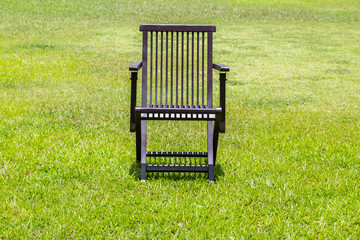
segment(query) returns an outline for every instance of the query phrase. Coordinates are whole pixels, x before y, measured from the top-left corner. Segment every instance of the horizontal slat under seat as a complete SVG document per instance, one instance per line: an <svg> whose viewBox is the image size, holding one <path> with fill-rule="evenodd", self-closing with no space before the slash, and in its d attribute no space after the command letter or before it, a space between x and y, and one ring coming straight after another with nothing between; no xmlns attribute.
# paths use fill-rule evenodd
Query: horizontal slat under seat
<svg viewBox="0 0 360 240"><path fill-rule="evenodd" d="M149 172L208 172L208 165L146 165L146 171Z"/></svg>
<svg viewBox="0 0 360 240"><path fill-rule="evenodd" d="M147 152L146 155L148 157L206 157L208 156L207 152Z"/></svg>

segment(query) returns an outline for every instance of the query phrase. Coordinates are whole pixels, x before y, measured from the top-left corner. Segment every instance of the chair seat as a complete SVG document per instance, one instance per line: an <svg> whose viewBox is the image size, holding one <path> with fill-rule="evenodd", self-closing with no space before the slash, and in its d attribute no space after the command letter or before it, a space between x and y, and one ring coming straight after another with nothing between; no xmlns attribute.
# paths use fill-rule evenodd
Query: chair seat
<svg viewBox="0 0 360 240"><path fill-rule="evenodd" d="M155 107L150 106L148 107L136 107L134 111L140 114L140 120L185 120L214 121L217 115L220 117L222 112L221 108L208 108L203 106L202 107L170 107L166 106L162 107L158 107L159 105Z"/></svg>
<svg viewBox="0 0 360 240"><path fill-rule="evenodd" d="M148 108L173 108L180 109L178 108L183 109L193 109L193 108L197 109L201 109L208 108L208 106L204 105L148 105Z"/></svg>

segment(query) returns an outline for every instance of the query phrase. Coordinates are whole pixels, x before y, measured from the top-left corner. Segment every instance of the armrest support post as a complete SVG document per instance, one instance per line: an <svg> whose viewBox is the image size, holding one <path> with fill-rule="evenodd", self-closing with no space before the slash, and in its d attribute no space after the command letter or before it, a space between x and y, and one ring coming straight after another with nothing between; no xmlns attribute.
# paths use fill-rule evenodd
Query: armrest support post
<svg viewBox="0 0 360 240"><path fill-rule="evenodd" d="M220 125L220 132L223 133L225 132L225 118L226 106L225 102L226 94L226 73L224 72L220 72L220 106L222 110Z"/></svg>
<svg viewBox="0 0 360 240"><path fill-rule="evenodd" d="M213 69L220 71L220 107L222 108L222 112L220 124L220 132L223 133L225 132L225 117L226 107L225 103L226 93L226 71L227 73L230 69L230 67L226 65L222 64L213 63Z"/></svg>
<svg viewBox="0 0 360 240"><path fill-rule="evenodd" d="M130 132L135 132L136 128L135 119L135 115L136 99L137 85L137 81L138 77L137 76L138 72L132 71L134 72L131 72L131 100L130 123Z"/></svg>

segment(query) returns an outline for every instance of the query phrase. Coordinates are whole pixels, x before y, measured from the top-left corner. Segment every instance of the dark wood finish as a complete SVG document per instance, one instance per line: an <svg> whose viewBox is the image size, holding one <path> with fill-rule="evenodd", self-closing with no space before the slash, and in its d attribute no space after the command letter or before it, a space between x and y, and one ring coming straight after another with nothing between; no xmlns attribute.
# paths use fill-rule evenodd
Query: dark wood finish
<svg viewBox="0 0 360 240"><path fill-rule="evenodd" d="M142 61L131 64L129 68L131 72L131 98L130 131L136 131L136 158L141 167L141 180L146 180L146 172L207 172L210 182L215 181L214 168L216 162L219 134L221 132L225 132L225 90L226 74L230 69L227 65L213 63L213 34L216 30L215 25L201 25L145 24L140 26L140 31L143 31L143 42ZM147 122L156 120L207 121L207 152L146 152L146 142ZM150 165L146 162L147 157L198 157L207 158L207 165ZM213 69L220 71L220 108L214 108L213 106ZM136 95L137 73L142 67L142 90L141 107L136 107Z"/></svg>
<svg viewBox="0 0 360 240"><path fill-rule="evenodd" d="M224 73L220 73L220 106L222 110L221 120L220 125L220 132L225 133L225 124L226 108L225 104L226 92L226 74Z"/></svg>
<svg viewBox="0 0 360 240"><path fill-rule="evenodd" d="M166 52L166 57L165 55L166 63L166 68L165 72L166 76L165 79L166 83L165 96L166 96L165 99L165 105L168 105L168 32L166 32L166 48L165 46Z"/></svg>
<svg viewBox="0 0 360 240"><path fill-rule="evenodd" d="M213 68L219 71L224 71L228 72L230 69L230 67L223 64L219 64L213 63Z"/></svg>
<svg viewBox="0 0 360 240"><path fill-rule="evenodd" d="M170 71L171 77L171 93L170 95L171 99L170 104L173 105L173 32L171 32L171 73Z"/></svg>
<svg viewBox="0 0 360 240"><path fill-rule="evenodd" d="M160 108L136 107L134 112L145 113L186 113L193 114L191 113L210 114L218 114L222 112L222 109L220 108Z"/></svg>
<svg viewBox="0 0 360 240"><path fill-rule="evenodd" d="M160 105L164 104L163 103L162 101L163 97L162 92L163 94L163 32L161 32L161 44L160 61Z"/></svg>
<svg viewBox="0 0 360 240"><path fill-rule="evenodd" d="M189 105L189 32L187 32L187 43L186 52L187 50L186 55L187 59L186 64L186 104Z"/></svg>
<svg viewBox="0 0 360 240"><path fill-rule="evenodd" d="M208 48L207 55L207 105L208 107L212 107L213 104L212 99L212 59L212 43L213 45L212 38L212 32L208 32L207 45L207 50Z"/></svg>
<svg viewBox="0 0 360 240"><path fill-rule="evenodd" d="M136 105L137 83L138 76L137 78L137 72L131 72L131 103L130 122L130 132L134 132L136 128L135 119L135 109ZM136 64L138 65L132 67L137 69L141 68L137 66L141 66L141 64ZM130 64L130 68L131 70L131 66Z"/></svg>
<svg viewBox="0 0 360 240"><path fill-rule="evenodd" d="M196 77L197 81L197 105L201 104L199 102L199 88L200 90L199 83L199 68L200 70L199 61L199 55L200 57L199 53L200 49L199 51L199 32L197 32L197 66L196 64L197 68L197 73Z"/></svg>
<svg viewBox="0 0 360 240"><path fill-rule="evenodd" d="M178 75L179 67L178 63L179 59L179 34L180 33L176 32L176 105L178 105L178 89L179 91L178 83L179 73Z"/></svg>
<svg viewBox="0 0 360 240"><path fill-rule="evenodd" d="M216 115L220 116L221 112L218 113L220 114L202 114L196 113L198 114L190 113L185 113L179 114L181 113L173 114L165 114L154 112L155 113L143 114L142 114L141 118L140 116L141 120L157 120L161 121L170 120L192 121L196 120L197 121L212 121L216 120L217 116Z"/></svg>
<svg viewBox="0 0 360 240"><path fill-rule="evenodd" d="M202 36L202 105L204 105L204 97L205 86L204 84L205 74L204 70L205 71L204 63L205 59L204 61L205 49L204 51L205 47L205 34L203 31Z"/></svg>
<svg viewBox="0 0 360 240"><path fill-rule="evenodd" d="M222 109L222 113L220 125L220 131L221 133L225 133L225 127L226 109L226 100L225 102L226 96L226 75L225 71L229 71L230 68L228 66L221 64L213 64L213 68L218 70L221 71L220 74L220 80L219 78L220 84L220 106ZM221 69L225 69L226 70L221 70Z"/></svg>
<svg viewBox="0 0 360 240"><path fill-rule="evenodd" d="M141 122L140 115L139 113L135 113L135 122L137 127L135 127L136 133L136 158L139 163L141 160Z"/></svg>
<svg viewBox="0 0 360 240"><path fill-rule="evenodd" d="M141 120L141 141L140 145L141 145L140 149L141 153L140 157L141 163L141 180L145 180L146 178L146 130L147 124L146 120Z"/></svg>
<svg viewBox="0 0 360 240"><path fill-rule="evenodd" d="M213 156L213 163L214 167L216 163L216 158L217 152L218 142L220 126L221 119L222 115L218 114L217 116L216 114L216 121L215 119L214 129L213 134L214 132L213 141L213 147L214 151Z"/></svg>
<svg viewBox="0 0 360 240"><path fill-rule="evenodd" d="M147 106L147 94L146 96L147 90L147 82L146 82L143 80L147 78L147 58L148 34L147 32L143 32L143 42L142 61L142 69L143 67L142 74L142 106L145 107Z"/></svg>
<svg viewBox="0 0 360 240"><path fill-rule="evenodd" d="M147 157L208 157L207 152L148 152L146 153Z"/></svg>
<svg viewBox="0 0 360 240"><path fill-rule="evenodd" d="M207 124L208 129L207 130L208 139L207 137L208 144L207 142L208 154L208 160L209 170L208 174L209 182L214 182L214 174L213 170L214 162L214 151L213 140L214 134L213 127L213 123L212 121L208 121Z"/></svg>
<svg viewBox="0 0 360 240"><path fill-rule="evenodd" d="M191 70L191 94L192 98L191 100L191 104L194 105L194 32L192 32L192 52L191 57L192 55Z"/></svg>
<svg viewBox="0 0 360 240"><path fill-rule="evenodd" d="M132 71L136 71L140 70L140 69L142 66L142 62L134 62L136 63L132 63L129 67L129 70Z"/></svg>
<svg viewBox="0 0 360 240"><path fill-rule="evenodd" d="M148 172L207 172L209 171L209 167L206 165L147 165L146 170Z"/></svg>
<svg viewBox="0 0 360 240"><path fill-rule="evenodd" d="M181 35L182 48L180 49L182 49L181 53L182 51L181 58L181 105L185 105L183 103L184 87L183 84L184 86L184 32L182 32Z"/></svg>
<svg viewBox="0 0 360 240"><path fill-rule="evenodd" d="M153 101L152 100L152 90L153 92L152 88L153 82L152 84L153 78L153 32L151 32L150 43L150 103L151 105Z"/></svg>
<svg viewBox="0 0 360 240"><path fill-rule="evenodd" d="M156 32L156 43L155 52L156 50L155 55L155 105L157 105L157 94L158 86L157 82L158 83L157 79L158 73L158 32ZM146 81L145 82L143 78L143 82L147 83L146 82ZM146 91L145 93L142 93L146 95ZM144 79L146 80L148 79ZM151 102L150 104L152 104Z"/></svg>
<svg viewBox="0 0 360 240"><path fill-rule="evenodd" d="M213 25L187 25L167 24L143 24L141 25L140 26L140 31L164 31L183 32L215 32L217 28Z"/></svg>

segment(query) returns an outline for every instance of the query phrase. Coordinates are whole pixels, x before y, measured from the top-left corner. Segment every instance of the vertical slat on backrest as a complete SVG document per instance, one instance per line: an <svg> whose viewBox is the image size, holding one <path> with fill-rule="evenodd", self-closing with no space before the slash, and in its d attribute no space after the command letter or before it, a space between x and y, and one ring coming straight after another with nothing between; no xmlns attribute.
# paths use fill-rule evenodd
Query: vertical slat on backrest
<svg viewBox="0 0 360 240"><path fill-rule="evenodd" d="M161 39L160 43L161 41L160 60L160 105L162 105L163 101L162 102L163 97L162 92L163 94L163 33L161 30Z"/></svg>
<svg viewBox="0 0 360 240"><path fill-rule="evenodd" d="M208 49L207 58L207 106L211 108L212 106L212 32L208 32L208 38L207 51Z"/></svg>
<svg viewBox="0 0 360 240"><path fill-rule="evenodd" d="M155 50L156 48L155 57L155 105L157 105L157 88L158 90L157 84L158 62L158 32L156 32L156 38L155 45L156 43Z"/></svg>
<svg viewBox="0 0 360 240"><path fill-rule="evenodd" d="M179 62L178 64L179 60L179 32L176 32L176 105L178 105L178 96L179 98L178 93L179 87L178 80L179 76L178 72L179 68Z"/></svg>
<svg viewBox="0 0 360 240"><path fill-rule="evenodd" d="M171 95L170 93L171 99L171 105L173 105L173 32L171 32Z"/></svg>
<svg viewBox="0 0 360 240"><path fill-rule="evenodd" d="M165 72L166 76L165 80L166 82L165 99L165 105L168 105L168 32L166 32L166 45L165 49L166 53L165 60L166 58L166 68Z"/></svg>
<svg viewBox="0 0 360 240"><path fill-rule="evenodd" d="M199 105L199 53L200 49L199 48L199 32L197 32L197 77L196 75L197 83L197 105Z"/></svg>
<svg viewBox="0 0 360 240"><path fill-rule="evenodd" d="M149 32L145 31L143 33L143 43L142 62L142 69L143 67L142 74L142 107L146 107L147 105L147 59L148 41L148 33Z"/></svg>
<svg viewBox="0 0 360 240"><path fill-rule="evenodd" d="M153 31L151 31L150 34L150 100L149 104L151 105L153 104L152 101L152 85L153 69L153 63L152 65L153 59Z"/></svg>
<svg viewBox="0 0 360 240"><path fill-rule="evenodd" d="M189 32L187 32L187 37L186 54L186 59L187 57L186 66L186 103L188 106L189 102Z"/></svg>
<svg viewBox="0 0 360 240"><path fill-rule="evenodd" d="M192 99L191 104L194 105L194 32L192 32L192 72L191 76L192 74L191 81L192 79L191 87L191 91L192 89L191 94L192 96L191 101Z"/></svg>
<svg viewBox="0 0 360 240"><path fill-rule="evenodd" d="M181 40L182 48L181 52L182 50L181 56L182 54L181 61L182 62L181 69L181 93L180 91L181 99L181 105L182 107L183 103L184 85L183 87L184 83L184 32L182 32L182 38Z"/></svg>
<svg viewBox="0 0 360 240"><path fill-rule="evenodd" d="M204 80L205 76L204 67L204 61L205 57L204 59L205 51L205 34L203 31L202 36L202 105L206 104L204 102L204 93L205 89Z"/></svg>

